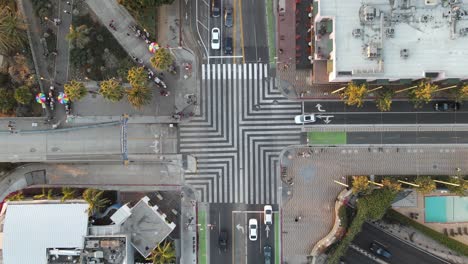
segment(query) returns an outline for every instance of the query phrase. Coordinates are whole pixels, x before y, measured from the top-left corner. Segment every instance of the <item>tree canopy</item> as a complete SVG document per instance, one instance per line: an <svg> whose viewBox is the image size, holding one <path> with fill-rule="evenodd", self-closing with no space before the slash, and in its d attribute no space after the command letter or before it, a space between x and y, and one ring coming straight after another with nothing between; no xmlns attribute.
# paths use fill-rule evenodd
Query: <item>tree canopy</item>
<svg viewBox="0 0 468 264"><path fill-rule="evenodd" d="M382 91L378 93L376 100L376 105L379 110L383 112L388 111L390 111L392 102L392 99L394 95L394 91L389 89L385 89L387 90L382 90Z"/></svg>
<svg viewBox="0 0 468 264"><path fill-rule="evenodd" d="M434 181L432 180L430 176L418 176L415 181L415 184L420 185L417 188L418 191L424 194L427 194L432 192L436 189L436 185Z"/></svg>
<svg viewBox="0 0 468 264"><path fill-rule="evenodd" d="M175 250L171 242L167 241L164 242L159 244L156 248L152 250L151 255L146 259L152 261L153 264L161 264L174 263L176 257Z"/></svg>
<svg viewBox="0 0 468 264"><path fill-rule="evenodd" d="M110 203L109 199L103 197L104 193L104 191L90 188L85 190L82 195L83 199L87 202L89 206L88 211L89 215L91 215L97 212L99 212L103 209Z"/></svg>
<svg viewBox="0 0 468 264"><path fill-rule="evenodd" d="M21 86L16 89L15 92L14 96L17 102L21 104L29 104L33 98L33 96L28 86Z"/></svg>
<svg viewBox="0 0 468 264"><path fill-rule="evenodd" d="M369 180L367 176L353 176L352 187L352 192L355 194L366 194L370 192L371 190L369 183Z"/></svg>
<svg viewBox="0 0 468 264"><path fill-rule="evenodd" d="M361 107L363 106L364 99L367 95L368 91L366 84L363 84L359 85L353 82L350 82L341 94L341 97L344 101L346 105Z"/></svg>
<svg viewBox="0 0 468 264"><path fill-rule="evenodd" d="M70 32L66 35L66 39L71 42L70 43L73 48L77 48L81 49L85 48L86 44L88 44L91 40L89 36L90 30L86 25L81 25L75 28L71 25L69 31Z"/></svg>
<svg viewBox="0 0 468 264"><path fill-rule="evenodd" d="M462 178L458 177L450 177L450 178L448 181L448 182L456 184L457 184L460 186L446 185L448 190L452 193L461 196L466 196L468 191L468 181Z"/></svg>
<svg viewBox="0 0 468 264"><path fill-rule="evenodd" d="M64 85L64 90L68 97L71 101L79 100L86 96L88 92L84 84L84 83L76 81L77 80L71 80L70 82Z"/></svg>
<svg viewBox="0 0 468 264"><path fill-rule="evenodd" d="M0 109L1 113L5 114L10 112L13 111L14 108L16 104L16 100L15 99L13 90L6 88L1 88L0 86Z"/></svg>
<svg viewBox="0 0 468 264"><path fill-rule="evenodd" d="M168 49L163 48L159 48L155 53L153 57L150 60L152 66L160 70L165 70L169 68L169 66L173 64L174 60L173 56L172 55L169 51Z"/></svg>
<svg viewBox="0 0 468 264"><path fill-rule="evenodd" d="M113 79L106 80L101 82L100 85L99 93L106 99L111 101L114 102L120 101L123 97L125 93L125 91L120 82L112 78Z"/></svg>
<svg viewBox="0 0 468 264"><path fill-rule="evenodd" d="M147 74L144 68L142 67L131 67L128 72L127 79L132 87L141 87L145 86L146 87L148 83L148 79Z"/></svg>
<svg viewBox="0 0 468 264"><path fill-rule="evenodd" d="M135 86L130 89L127 90L127 98L129 102L134 108L139 109L143 106L149 104L152 98L152 93L150 89L146 86Z"/></svg>
<svg viewBox="0 0 468 264"><path fill-rule="evenodd" d="M2 6L0 9L0 54L7 54L13 51L18 49L18 47L23 47L26 40L26 24L19 12L13 10L7 6Z"/></svg>
<svg viewBox="0 0 468 264"><path fill-rule="evenodd" d="M420 82L416 88L411 90L408 94L410 99L413 103L416 109L422 107L422 105L427 103L431 101L434 94L438 88L439 87L435 84L434 84L427 80L424 80Z"/></svg>

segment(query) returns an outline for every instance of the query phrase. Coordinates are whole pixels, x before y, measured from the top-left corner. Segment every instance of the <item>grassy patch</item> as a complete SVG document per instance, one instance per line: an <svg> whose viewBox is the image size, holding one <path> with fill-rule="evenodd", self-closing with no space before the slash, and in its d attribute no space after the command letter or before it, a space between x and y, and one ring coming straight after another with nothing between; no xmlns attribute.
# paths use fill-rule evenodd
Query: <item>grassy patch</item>
<svg viewBox="0 0 468 264"><path fill-rule="evenodd" d="M207 263L207 255L206 242L207 244L206 237L206 231L207 233L206 226L206 212L199 209L198 214L198 225L199 223L198 230L198 263L204 264Z"/></svg>
<svg viewBox="0 0 468 264"><path fill-rule="evenodd" d="M267 0L266 2L267 24L268 32L267 30L268 37L269 57L270 64L273 68L274 67L276 63L275 59L274 59L276 55L275 38L274 21L273 5L273 1L271 0Z"/></svg>
<svg viewBox="0 0 468 264"><path fill-rule="evenodd" d="M149 7L142 12L134 16L141 27L142 27L148 31L153 37L156 36L157 18L157 12L158 8L156 7Z"/></svg>
<svg viewBox="0 0 468 264"><path fill-rule="evenodd" d="M347 137L346 132L308 132L308 136L309 144L325 144L329 145L342 144L346 144L347 142Z"/></svg>
<svg viewBox="0 0 468 264"><path fill-rule="evenodd" d="M280 239L281 233L279 221L280 221L279 217L279 213L275 213L274 216L274 225L275 239L274 254L275 264L280 264L280 249L281 251Z"/></svg>
<svg viewBox="0 0 468 264"><path fill-rule="evenodd" d="M385 219L391 222L396 222L413 227L414 228L421 232L425 235L446 246L450 249L455 251L468 257L468 245L466 245L445 235L430 228L417 222L412 220L405 216L392 209L385 214Z"/></svg>

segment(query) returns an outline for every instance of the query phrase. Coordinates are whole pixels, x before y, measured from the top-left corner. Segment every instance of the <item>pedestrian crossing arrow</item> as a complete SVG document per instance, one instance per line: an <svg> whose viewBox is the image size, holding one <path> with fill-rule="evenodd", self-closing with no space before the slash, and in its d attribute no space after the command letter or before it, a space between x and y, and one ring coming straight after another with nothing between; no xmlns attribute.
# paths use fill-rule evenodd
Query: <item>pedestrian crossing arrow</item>
<svg viewBox="0 0 468 264"><path fill-rule="evenodd" d="M324 112L327 110L321 109L322 105L320 104L316 104L316 108L317 108L319 112Z"/></svg>
<svg viewBox="0 0 468 264"><path fill-rule="evenodd" d="M266 230L266 236L268 239L269 235L269 231L270 231L269 225L266 225L265 232Z"/></svg>
<svg viewBox="0 0 468 264"><path fill-rule="evenodd" d="M244 227L239 224L237 224L236 227L237 230L240 230L244 235Z"/></svg>
<svg viewBox="0 0 468 264"><path fill-rule="evenodd" d="M332 121L330 119L334 117L333 115L317 115L317 118L319 118L323 120L326 124L328 124Z"/></svg>

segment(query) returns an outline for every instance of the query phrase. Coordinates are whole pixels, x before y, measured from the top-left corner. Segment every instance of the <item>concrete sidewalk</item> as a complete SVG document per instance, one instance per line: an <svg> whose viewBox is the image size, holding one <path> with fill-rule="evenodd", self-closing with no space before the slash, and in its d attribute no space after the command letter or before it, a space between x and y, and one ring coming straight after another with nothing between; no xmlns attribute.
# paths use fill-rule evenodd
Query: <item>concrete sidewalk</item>
<svg viewBox="0 0 468 264"><path fill-rule="evenodd" d="M181 234L181 256L180 263L197 263L197 249L198 247L196 221L197 213L197 202L194 191L188 186L182 186L181 211L181 220L180 224Z"/></svg>

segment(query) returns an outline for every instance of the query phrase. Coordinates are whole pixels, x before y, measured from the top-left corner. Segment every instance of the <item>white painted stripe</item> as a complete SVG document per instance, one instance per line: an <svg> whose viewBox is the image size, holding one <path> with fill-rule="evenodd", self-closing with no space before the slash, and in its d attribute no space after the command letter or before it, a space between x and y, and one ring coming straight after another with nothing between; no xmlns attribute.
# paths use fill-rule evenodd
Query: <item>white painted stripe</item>
<svg viewBox="0 0 468 264"><path fill-rule="evenodd" d="M206 70L206 65L204 64L202 64L202 79L203 81L206 77L205 78Z"/></svg>
<svg viewBox="0 0 468 264"><path fill-rule="evenodd" d="M267 78L268 76L268 64L264 64L264 69L263 74L264 78Z"/></svg>
<svg viewBox="0 0 468 264"><path fill-rule="evenodd" d="M230 64L227 65L228 71L228 78L226 79L231 79L231 69L232 65Z"/></svg>
<svg viewBox="0 0 468 264"><path fill-rule="evenodd" d="M237 65L235 64L236 65L232 65L233 69L233 77L231 78L236 79L237 79ZM235 86L236 88L237 90L237 86Z"/></svg>
<svg viewBox="0 0 468 264"><path fill-rule="evenodd" d="M226 75L227 77L226 72L226 64L222 64L223 79L226 79Z"/></svg>
<svg viewBox="0 0 468 264"><path fill-rule="evenodd" d="M211 69L212 65L210 64L208 64L207 67L206 78L207 80L211 80Z"/></svg>
<svg viewBox="0 0 468 264"><path fill-rule="evenodd" d="M218 80L221 80L221 65L219 64L217 64L217 76L216 76Z"/></svg>
<svg viewBox="0 0 468 264"><path fill-rule="evenodd" d="M250 80L253 79L252 71L252 67L253 68L251 63L249 63L248 66L248 78L246 79Z"/></svg>
<svg viewBox="0 0 468 264"><path fill-rule="evenodd" d="M260 79L262 79L260 83L261 87L262 92L263 91L265 90L264 85L265 84L263 78L263 68L260 63L259 68L259 73L258 75Z"/></svg>
<svg viewBox="0 0 468 264"><path fill-rule="evenodd" d="M257 71L258 63L254 63L253 66L253 79L255 79L256 81L258 74L257 76Z"/></svg>
<svg viewBox="0 0 468 264"><path fill-rule="evenodd" d="M247 64L243 64L243 74L244 74L243 78L246 80L248 78L247 75Z"/></svg>

